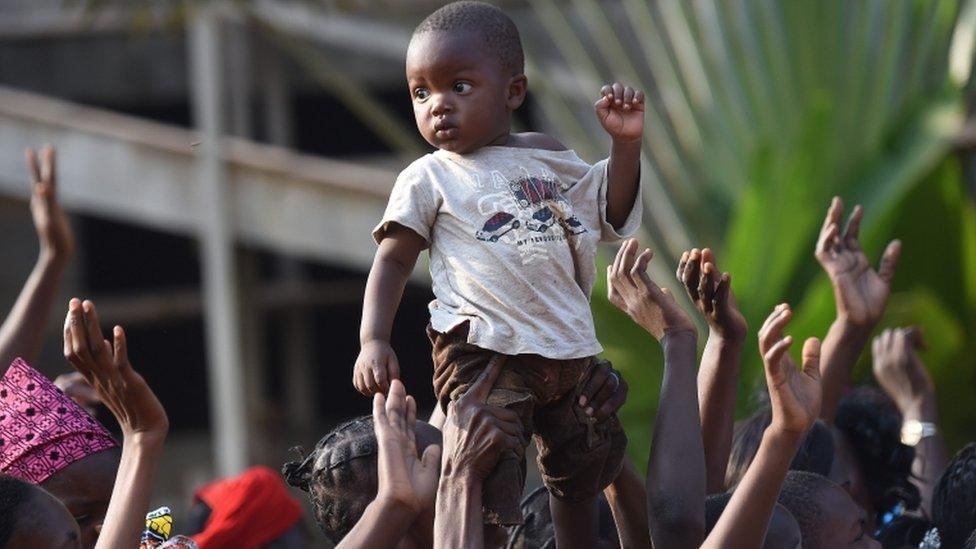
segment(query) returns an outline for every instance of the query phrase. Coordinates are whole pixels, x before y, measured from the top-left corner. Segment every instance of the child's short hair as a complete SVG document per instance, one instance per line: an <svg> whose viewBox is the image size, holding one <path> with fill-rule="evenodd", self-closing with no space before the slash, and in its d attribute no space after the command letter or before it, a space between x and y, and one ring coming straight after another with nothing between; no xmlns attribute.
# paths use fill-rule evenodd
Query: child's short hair
<svg viewBox="0 0 976 549"><path fill-rule="evenodd" d="M6 547L16 528L19 519L20 509L30 498L33 485L15 477L7 475L0 475L0 547Z"/></svg>
<svg viewBox="0 0 976 549"><path fill-rule="evenodd" d="M933 522L938 528L943 547L949 549L968 547L967 542L976 527L976 443L970 443L958 452L946 468L934 490L932 506Z"/></svg>
<svg viewBox="0 0 976 549"><path fill-rule="evenodd" d="M833 488L841 489L824 476L803 471L789 471L782 486L778 500L794 517L799 525L804 547L819 547L824 518L824 514L817 501L816 496L822 491Z"/></svg>
<svg viewBox="0 0 976 549"><path fill-rule="evenodd" d="M447 5L435 11L420 23L413 33L414 37L430 32L477 32L483 37L491 51L497 54L504 68L514 74L524 73L524 55L518 29L512 20L500 9L487 3L474 1L458 1Z"/></svg>
<svg viewBox="0 0 976 549"><path fill-rule="evenodd" d="M349 533L377 493L377 465L378 445L371 416L362 416L343 423L319 440L313 451L300 462L288 462L283 467L282 472L287 483L308 492L319 528L336 544Z"/></svg>

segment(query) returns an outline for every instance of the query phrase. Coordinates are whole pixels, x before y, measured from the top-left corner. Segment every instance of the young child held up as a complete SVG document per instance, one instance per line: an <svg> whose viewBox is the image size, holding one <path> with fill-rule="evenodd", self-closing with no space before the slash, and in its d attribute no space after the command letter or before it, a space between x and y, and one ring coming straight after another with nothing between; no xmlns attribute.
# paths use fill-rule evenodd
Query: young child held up
<svg viewBox="0 0 976 549"><path fill-rule="evenodd" d="M640 155L644 116L644 93L616 83L602 87L594 111L612 140L610 157L591 166L547 134L511 132L511 115L524 101L528 87L517 26L501 10L480 2L455 2L436 11L416 28L407 51L406 76L419 132L437 150L413 162L398 177L383 218L372 235L379 245L367 284L361 328L361 349L353 375L354 386L365 395L387 391L391 380L399 377L399 363L390 343L392 324L405 284L421 251L428 248L435 299L429 305L431 317L428 333L433 345L434 388L442 407L462 393L496 355L508 356L488 403L510 409L520 417L526 445L528 435L535 433L546 487L561 501L578 502L592 499L617 475L627 440L615 416L598 422L602 414L587 405L599 388L587 378L602 348L596 338L589 300L595 277L596 244L629 236L640 226L642 210L639 185ZM491 524L519 524L522 520L519 505L525 470L524 446L501 461L484 484L485 521ZM612 390L620 380L615 374L606 380L605 390Z"/></svg>

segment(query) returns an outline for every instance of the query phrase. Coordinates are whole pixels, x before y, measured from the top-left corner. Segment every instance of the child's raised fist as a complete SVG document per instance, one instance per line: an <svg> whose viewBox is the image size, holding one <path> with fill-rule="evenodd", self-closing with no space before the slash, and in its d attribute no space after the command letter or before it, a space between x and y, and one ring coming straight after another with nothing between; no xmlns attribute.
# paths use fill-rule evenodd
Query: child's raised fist
<svg viewBox="0 0 976 549"><path fill-rule="evenodd" d="M594 105L598 117L603 127L614 140L620 142L632 142L641 140L644 124L644 92L618 83L603 85L601 92L601 97Z"/></svg>
<svg viewBox="0 0 976 549"><path fill-rule="evenodd" d="M389 389L391 381L400 377L400 371L397 356L388 341L373 340L363 344L354 368L353 383L358 391L367 396L371 396L376 393L386 394Z"/></svg>

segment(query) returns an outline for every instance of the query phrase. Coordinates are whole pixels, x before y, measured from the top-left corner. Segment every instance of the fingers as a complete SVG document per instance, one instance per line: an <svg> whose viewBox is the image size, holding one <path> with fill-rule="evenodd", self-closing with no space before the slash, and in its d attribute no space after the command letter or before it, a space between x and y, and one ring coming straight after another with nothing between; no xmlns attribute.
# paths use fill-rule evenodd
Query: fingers
<svg viewBox="0 0 976 549"><path fill-rule="evenodd" d="M773 346L775 342L781 338L782 332L785 327L791 319L792 313L788 305L784 303L777 306L766 320L759 332L759 342L760 352L764 354Z"/></svg>
<svg viewBox="0 0 976 549"><path fill-rule="evenodd" d="M824 259L823 258L828 257L835 244L838 239L839 231L839 224L833 223L826 227L824 231L822 231L818 239L815 252L818 258Z"/></svg>
<svg viewBox="0 0 976 549"><path fill-rule="evenodd" d="M374 368L371 366L364 370L363 375L363 381L367 391L367 394L372 394L381 393L379 385L376 380L374 374Z"/></svg>
<svg viewBox="0 0 976 549"><path fill-rule="evenodd" d="M822 234L831 224L839 224L843 213L843 202L839 196L834 196L829 207L821 229Z"/></svg>
<svg viewBox="0 0 976 549"><path fill-rule="evenodd" d="M624 92L624 88L622 84L616 82L612 84L612 94L611 98L613 101L614 105L619 107L623 104Z"/></svg>
<svg viewBox="0 0 976 549"><path fill-rule="evenodd" d="M119 365L120 369L129 368L131 367L127 354L127 340L126 335L122 327L116 324L113 329L113 349L116 362Z"/></svg>
<svg viewBox="0 0 976 549"><path fill-rule="evenodd" d="M618 373L614 372L616 375L612 377L618 380L616 388L606 400L595 412L593 416L596 421L601 422L605 420L618 410L626 401L627 395L629 391L629 387L625 380Z"/></svg>
<svg viewBox="0 0 976 549"><path fill-rule="evenodd" d="M712 301L713 310L727 305L730 293L731 279L731 275L727 272L722 274L716 287Z"/></svg>
<svg viewBox="0 0 976 549"><path fill-rule="evenodd" d="M654 255L652 250L645 248L636 259L631 269L629 274L635 286L645 286L652 292L659 289L650 279L646 272L649 264Z"/></svg>
<svg viewBox="0 0 976 549"><path fill-rule="evenodd" d="M717 269L713 263L703 263L702 272L700 278L698 291L701 298L701 302L702 308L706 314L711 314L714 309L714 303L718 282L716 279L717 275Z"/></svg>
<svg viewBox="0 0 976 549"><path fill-rule="evenodd" d="M911 326L904 329L908 340L911 344L913 349L922 350L928 349L924 337L924 332L922 328L918 326Z"/></svg>
<svg viewBox="0 0 976 549"><path fill-rule="evenodd" d="M386 412L386 397L381 393L373 393L373 411L372 413L375 425L387 425L388 422Z"/></svg>
<svg viewBox="0 0 976 549"><path fill-rule="evenodd" d="M512 410L496 406L486 406L485 408L493 418L495 426L509 436L515 437L521 440L523 436L522 424L518 414Z"/></svg>
<svg viewBox="0 0 976 549"><path fill-rule="evenodd" d="M586 407L587 403L592 400L597 391L603 386L610 374L610 369L608 364L604 362L600 362L590 370L590 374L581 392L578 402L579 406Z"/></svg>
<svg viewBox="0 0 976 549"><path fill-rule="evenodd" d="M610 375L605 378L603 383L591 400L591 405L585 408L585 413L593 418L597 411L613 396L619 385L619 377L616 375Z"/></svg>
<svg viewBox="0 0 976 549"><path fill-rule="evenodd" d="M878 271L879 277L886 282L890 283L894 276L900 255L901 251L901 241L896 239L889 243L884 252L881 259Z"/></svg>
<svg viewBox="0 0 976 549"><path fill-rule="evenodd" d="M849 217L843 238L846 247L853 250L860 250L860 245L858 239L860 225L863 217L863 209L860 205L856 205Z"/></svg>
<svg viewBox="0 0 976 549"><path fill-rule="evenodd" d="M475 398L477 402L484 403L486 400L497 379L506 360L505 355L495 354L489 362L486 368L478 377L465 394Z"/></svg>
<svg viewBox="0 0 976 549"><path fill-rule="evenodd" d="M89 338L88 342L92 356L98 358L106 348L106 342L102 334L99 323L99 319L94 304L89 300L85 300L82 304L82 310L85 321L85 326Z"/></svg>
<svg viewBox="0 0 976 549"><path fill-rule="evenodd" d="M407 410L406 393L404 386L399 380L394 380L388 390L386 398L386 413L390 423L398 429L403 429L406 421Z"/></svg>
<svg viewBox="0 0 976 549"><path fill-rule="evenodd" d="M91 347L85 325L84 316L82 308L82 302L76 298L72 298L69 303L68 324L72 344L68 358L77 369L80 366L84 367L86 371L90 371L93 365L94 365L90 351Z"/></svg>
<svg viewBox="0 0 976 549"><path fill-rule="evenodd" d="M699 249L695 248L689 253L688 262L686 265L682 282L688 292L690 298L697 303L701 297L699 292L700 272L700 267L701 253Z"/></svg>
<svg viewBox="0 0 976 549"><path fill-rule="evenodd" d="M389 378L392 382L393 379L400 379L400 369L397 354L391 353L389 357L387 365Z"/></svg>
<svg viewBox="0 0 976 549"><path fill-rule="evenodd" d="M374 361L371 368L372 373L372 377L376 385L378 391L385 393L390 389L388 372L389 356L382 356L379 361Z"/></svg>
<svg viewBox="0 0 976 549"><path fill-rule="evenodd" d="M676 277L680 283L684 283L684 273L690 253L690 251L685 250L687 251L683 251L681 256L679 259L678 266L676 272Z"/></svg>
<svg viewBox="0 0 976 549"><path fill-rule="evenodd" d="M440 445L432 444L425 449L421 458L421 464L424 469L439 469L441 461L442 448Z"/></svg>
<svg viewBox="0 0 976 549"><path fill-rule="evenodd" d="M780 365L785 354L793 342L792 336L787 336L775 342L764 354L763 358L769 373L777 376L780 372Z"/></svg>
<svg viewBox="0 0 976 549"><path fill-rule="evenodd" d="M32 187L42 182L40 167L36 153L32 148L25 149L25 156L28 166L28 168L31 179Z"/></svg>
<svg viewBox="0 0 976 549"><path fill-rule="evenodd" d="M818 338L812 337L805 340L802 350L802 369L804 374L814 379L820 379L820 368L821 343Z"/></svg>
<svg viewBox="0 0 976 549"><path fill-rule="evenodd" d="M55 151L53 147L49 145L45 145L41 152L41 164L40 169L41 181L47 185L53 185L55 180Z"/></svg>

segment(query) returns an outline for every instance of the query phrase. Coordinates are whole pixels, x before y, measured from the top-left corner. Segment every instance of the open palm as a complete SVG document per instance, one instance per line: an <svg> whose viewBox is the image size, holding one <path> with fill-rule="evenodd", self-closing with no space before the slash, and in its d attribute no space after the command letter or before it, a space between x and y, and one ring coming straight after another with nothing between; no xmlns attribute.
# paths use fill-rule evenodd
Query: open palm
<svg viewBox="0 0 976 549"><path fill-rule="evenodd" d="M759 333L759 346L763 357L772 411L772 422L782 430L798 433L803 433L810 428L820 413L822 396L822 391L819 368L820 341L815 338L809 338L804 344L802 354L802 366L799 370L788 352L793 340L791 336L783 336L782 332L793 315L786 304L777 307L767 319Z"/></svg>

